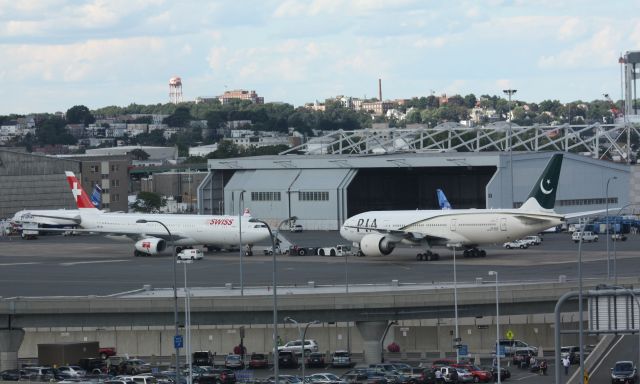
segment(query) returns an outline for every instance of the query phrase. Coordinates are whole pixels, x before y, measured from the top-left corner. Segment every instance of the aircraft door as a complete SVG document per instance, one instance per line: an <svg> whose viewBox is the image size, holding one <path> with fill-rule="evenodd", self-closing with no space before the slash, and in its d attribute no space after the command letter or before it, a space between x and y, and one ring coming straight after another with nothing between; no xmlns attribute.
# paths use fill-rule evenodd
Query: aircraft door
<svg viewBox="0 0 640 384"><path fill-rule="evenodd" d="M503 231L507 231L507 225L506 218L501 218L500 221L500 230Z"/></svg>
<svg viewBox="0 0 640 384"><path fill-rule="evenodd" d="M450 230L452 231L456 231L457 229L457 220L456 218L452 218L450 222Z"/></svg>

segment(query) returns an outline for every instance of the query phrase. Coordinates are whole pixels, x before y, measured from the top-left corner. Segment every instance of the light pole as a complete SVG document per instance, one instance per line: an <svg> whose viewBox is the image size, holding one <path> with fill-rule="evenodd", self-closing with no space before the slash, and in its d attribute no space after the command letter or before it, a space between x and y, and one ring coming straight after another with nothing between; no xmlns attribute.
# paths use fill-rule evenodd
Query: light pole
<svg viewBox="0 0 640 384"><path fill-rule="evenodd" d="M294 319L290 317L285 317L283 321L293 323L297 326L301 340L302 362L302 383L305 384L305 347L304 349L305 343L305 338L308 327L313 324L318 324L320 323L316 320L306 324L304 331L302 331L299 322Z"/></svg>
<svg viewBox="0 0 640 384"><path fill-rule="evenodd" d="M183 264L184 270L184 281L185 303L185 319L186 341L186 350L185 354L188 366L189 372L189 379L188 384L193 383L193 378L191 354L192 347L191 346L191 323L190 300L190 292L188 288L187 281L187 264L193 263L193 260L178 260L175 262Z"/></svg>
<svg viewBox="0 0 640 384"><path fill-rule="evenodd" d="M461 340L459 336L458 317L457 292L457 279L456 256L456 248L462 244L457 243L455 244L447 244L447 246L453 248L453 266L454 288L454 302L455 324L455 338L456 358L456 362L458 365L460 357L459 352L460 345Z"/></svg>
<svg viewBox="0 0 640 384"><path fill-rule="evenodd" d="M277 311L277 274L276 253L274 236L270 227L265 221L254 218L250 218L249 222L262 224L268 229L270 240L271 238L272 253L273 261L272 259L273 268L272 272L273 308L273 367L275 384L279 384L279 375L278 352L278 337L277 326L278 322ZM278 231L283 224L296 219L295 217L290 217L280 222L278 226Z"/></svg>
<svg viewBox="0 0 640 384"><path fill-rule="evenodd" d="M344 253L345 261L345 295L348 301L349 291L348 268L348 254L351 252L346 252ZM346 324L347 338L347 350L349 353L351 352L350 347L351 346L350 341L350 324L348 320Z"/></svg>
<svg viewBox="0 0 640 384"><path fill-rule="evenodd" d="M583 241L584 229L584 223L582 223L578 247L578 275L579 283L578 296L579 326L579 346L580 362L579 371L580 383L584 384L584 370L583 339L584 330L583 321L583 296L582 292L583 288L582 273L582 255L581 250Z"/></svg>
<svg viewBox="0 0 640 384"><path fill-rule="evenodd" d="M498 384L502 383L501 382L501 378L500 357L501 357L500 352L500 339L499 316L499 294L498 275L498 271L489 271L488 274L490 276L495 276L495 283L496 305L496 360L497 370L496 368L497 376L497 380Z"/></svg>
<svg viewBox="0 0 640 384"><path fill-rule="evenodd" d="M239 233L239 246L240 268L240 278L241 296L244 296L244 291L243 268L243 254L244 254L242 246L242 217L244 205L244 196L245 190L240 190L239 207L238 217Z"/></svg>
<svg viewBox="0 0 640 384"><path fill-rule="evenodd" d="M609 188L609 184L611 180L617 180L617 176L612 176L607 179L606 186L606 193L605 191L606 199L605 201L606 205L606 239L607 261L607 278L610 279L611 277L611 266L609 248L609 192L608 194Z"/></svg>
<svg viewBox="0 0 640 384"><path fill-rule="evenodd" d="M640 302L638 298L633 291L633 290L620 286L616 285L608 286L610 285L606 285L601 288L611 289L615 289L614 290L618 289L623 290L630 294L638 307L640 314ZM640 361L640 320L639 318L638 323L639 323L638 328L638 361ZM582 359L582 350L580 350L581 356ZM633 313L633 309L631 312Z"/></svg>
<svg viewBox="0 0 640 384"><path fill-rule="evenodd" d="M154 222L160 224L167 232L169 236L173 250L172 255L173 281L174 305L174 319L175 333L174 337L175 351L176 358L175 359L176 367L176 371L175 375L176 383L180 383L179 362L179 348L175 342L175 338L179 335L178 312L177 285L176 262L176 250L174 238L169 229L165 224L159 221L155 220L138 219L136 223L140 224L144 224Z"/></svg>
<svg viewBox="0 0 640 384"><path fill-rule="evenodd" d="M508 141L507 146L508 144L509 154L510 171L511 185L511 207L509 208L514 208L514 204L515 200L514 195L514 190L513 183L514 185L513 174L512 149L512 128L511 105L511 101L512 95L518 91L515 89L507 89L502 91L508 96L508 104L509 112L508 119L509 117Z"/></svg>

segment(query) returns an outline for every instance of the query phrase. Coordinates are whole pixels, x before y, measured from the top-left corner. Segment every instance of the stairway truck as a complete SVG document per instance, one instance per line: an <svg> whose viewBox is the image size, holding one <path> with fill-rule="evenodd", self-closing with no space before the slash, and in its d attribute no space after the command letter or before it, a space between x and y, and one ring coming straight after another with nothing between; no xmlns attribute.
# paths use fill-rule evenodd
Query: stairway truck
<svg viewBox="0 0 640 384"><path fill-rule="evenodd" d="M352 249L350 245L335 245L337 246L325 247L320 247L317 251L317 255L322 256L348 256L352 255Z"/></svg>

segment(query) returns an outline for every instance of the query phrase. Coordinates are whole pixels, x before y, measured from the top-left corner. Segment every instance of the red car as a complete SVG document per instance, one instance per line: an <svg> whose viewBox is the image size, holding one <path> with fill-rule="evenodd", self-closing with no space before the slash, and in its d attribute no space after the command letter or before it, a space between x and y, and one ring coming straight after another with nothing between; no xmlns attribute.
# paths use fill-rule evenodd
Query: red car
<svg viewBox="0 0 640 384"><path fill-rule="evenodd" d="M250 368L256 369L267 368L268 366L268 361L267 357L263 354L259 353L252 353L250 359L249 364L248 364Z"/></svg>
<svg viewBox="0 0 640 384"><path fill-rule="evenodd" d="M469 371L472 375L475 383L482 382L488 382L492 380L492 373L479 367L471 364L453 364L453 366L465 369Z"/></svg>

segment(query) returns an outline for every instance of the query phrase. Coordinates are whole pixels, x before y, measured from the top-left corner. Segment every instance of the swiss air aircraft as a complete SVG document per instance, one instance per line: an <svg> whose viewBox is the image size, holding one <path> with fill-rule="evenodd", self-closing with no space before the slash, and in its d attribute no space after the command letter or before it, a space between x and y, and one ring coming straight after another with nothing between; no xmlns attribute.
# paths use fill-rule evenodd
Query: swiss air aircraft
<svg viewBox="0 0 640 384"><path fill-rule="evenodd" d="M523 205L517 209L451 209L429 210L372 211L362 213L349 218L344 223L340 231L342 237L358 245L362 253L369 256L389 255L399 243L427 246L426 252L417 254L417 259L433 260L440 257L431 251L431 247L442 246L464 249L464 257L485 257L487 252L477 247L484 244L502 243L540 232L551 227L559 225L569 217L583 216L588 213L565 215L558 214L553 211L561 166L563 158L561 154L554 154Z"/></svg>
<svg viewBox="0 0 640 384"><path fill-rule="evenodd" d="M237 216L188 215L168 214L108 213L100 211L95 207L77 179L73 172L66 171L66 177L79 210L79 225L82 231L100 233L116 239L125 238L134 241L134 256L157 254L165 250L171 239L166 229L155 220L163 223L170 231L176 246L187 248L197 245L203 245L223 247L228 246L237 246L240 242L240 230ZM269 238L269 231L263 224L250 222L251 217L246 215L241 217L242 242L249 245L262 240ZM148 222L139 223L144 220Z"/></svg>

